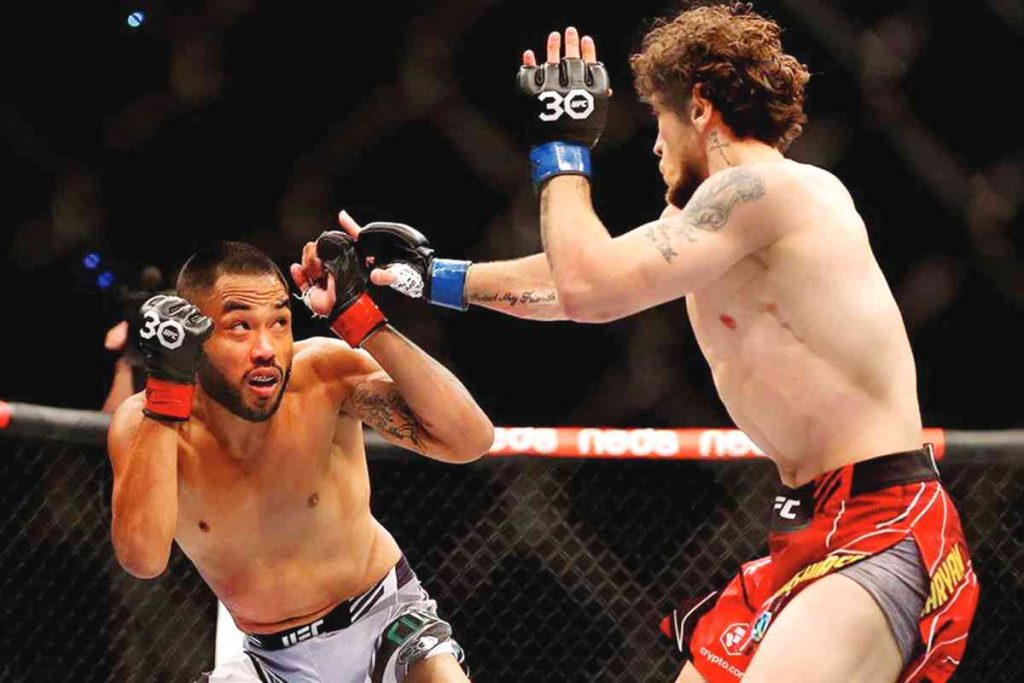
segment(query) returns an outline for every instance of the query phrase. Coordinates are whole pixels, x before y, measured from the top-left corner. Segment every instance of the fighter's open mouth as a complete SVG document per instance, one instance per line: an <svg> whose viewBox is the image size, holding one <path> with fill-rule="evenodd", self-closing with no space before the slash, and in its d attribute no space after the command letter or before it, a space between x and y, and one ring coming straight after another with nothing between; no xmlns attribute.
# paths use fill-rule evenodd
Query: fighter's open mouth
<svg viewBox="0 0 1024 683"><path fill-rule="evenodd" d="M260 374L254 374L249 377L248 383L253 386L263 388L275 386L279 380L276 373L262 373Z"/></svg>

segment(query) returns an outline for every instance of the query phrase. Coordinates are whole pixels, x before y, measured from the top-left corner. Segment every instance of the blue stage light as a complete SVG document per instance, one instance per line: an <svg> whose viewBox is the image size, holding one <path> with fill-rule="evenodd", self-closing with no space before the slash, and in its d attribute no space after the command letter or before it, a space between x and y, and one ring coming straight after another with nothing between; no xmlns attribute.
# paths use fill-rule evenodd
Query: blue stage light
<svg viewBox="0 0 1024 683"><path fill-rule="evenodd" d="M102 290L108 289L114 282L114 276L112 272L108 271L103 271L97 278L96 282L98 287Z"/></svg>

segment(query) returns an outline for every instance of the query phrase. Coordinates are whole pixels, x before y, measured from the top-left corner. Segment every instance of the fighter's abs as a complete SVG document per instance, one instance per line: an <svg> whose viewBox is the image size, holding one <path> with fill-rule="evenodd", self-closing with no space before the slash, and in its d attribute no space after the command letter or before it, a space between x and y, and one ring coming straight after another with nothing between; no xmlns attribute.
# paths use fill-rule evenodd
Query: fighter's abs
<svg viewBox="0 0 1024 683"><path fill-rule="evenodd" d="M918 443L898 439L906 430L904 415L857 383L856 354L851 362L843 362L845 349L835 350L833 342L838 331L820 328L825 324L807 320L808 301L794 301L771 285L773 275L762 263L747 259L720 281L687 298L687 309L699 344L710 366L719 395L735 423L774 458L798 463L820 458L825 469L840 464L826 462L834 452L842 458L863 451L865 456L914 447ZM842 299L837 299L834 306L842 306Z"/></svg>

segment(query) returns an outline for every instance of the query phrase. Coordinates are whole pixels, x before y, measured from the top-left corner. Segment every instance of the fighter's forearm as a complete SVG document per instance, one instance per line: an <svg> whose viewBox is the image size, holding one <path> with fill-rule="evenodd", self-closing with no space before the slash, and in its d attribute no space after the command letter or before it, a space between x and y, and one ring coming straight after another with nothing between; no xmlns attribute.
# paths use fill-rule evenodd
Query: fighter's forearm
<svg viewBox="0 0 1024 683"><path fill-rule="evenodd" d="M401 405L382 406L380 411L367 410L363 405L361 413L378 416L388 424L370 424L375 428L400 438L412 448L433 458L449 462L466 462L477 458L488 450L493 440L493 428L489 419L460 381L442 365L413 343L388 326L371 336L363 346L389 375L397 392L388 402ZM382 400L381 396L368 394L364 400ZM351 400L360 401L365 398L357 395Z"/></svg>
<svg viewBox="0 0 1024 683"><path fill-rule="evenodd" d="M473 264L468 272L465 288L466 301L507 315L534 320L565 320L566 316L558 298L553 278L545 254L538 254L514 260Z"/></svg>
<svg viewBox="0 0 1024 683"><path fill-rule="evenodd" d="M144 417L133 437L126 457L116 465L112 504L112 539L119 562L130 573L140 578L152 578L162 573L167 563L176 528L178 511L177 490L177 447L178 435L176 425Z"/></svg>
<svg viewBox="0 0 1024 683"><path fill-rule="evenodd" d="M566 175L553 178L541 189L540 218L542 240L558 295L569 315L573 317L572 310L600 291L601 269L608 266L608 259L601 254L612 243L612 238L592 207L589 180L582 176Z"/></svg>

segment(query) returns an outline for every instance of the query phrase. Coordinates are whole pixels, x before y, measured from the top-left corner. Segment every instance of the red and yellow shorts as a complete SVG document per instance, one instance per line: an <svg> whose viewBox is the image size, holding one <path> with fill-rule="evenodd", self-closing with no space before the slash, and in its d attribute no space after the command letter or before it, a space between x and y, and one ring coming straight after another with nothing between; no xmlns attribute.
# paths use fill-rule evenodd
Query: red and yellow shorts
<svg viewBox="0 0 1024 683"><path fill-rule="evenodd" d="M670 636L709 683L730 683L740 679L774 619L794 597L814 581L883 552L908 537L914 540L929 578L929 592L919 619L920 642L899 681L941 683L951 676L962 656L980 592L957 511L941 484L928 447L918 451L882 456L830 471L798 489L783 488L775 498L769 540L770 556L746 563L724 589L687 604L662 621L662 630Z"/></svg>

